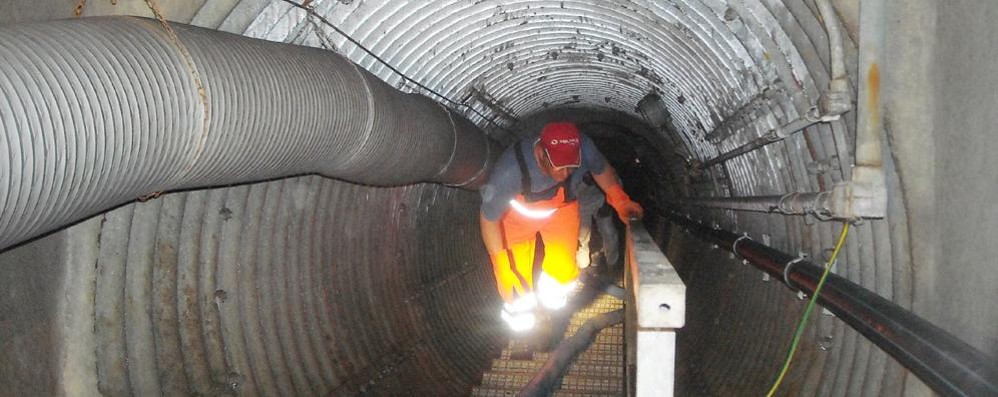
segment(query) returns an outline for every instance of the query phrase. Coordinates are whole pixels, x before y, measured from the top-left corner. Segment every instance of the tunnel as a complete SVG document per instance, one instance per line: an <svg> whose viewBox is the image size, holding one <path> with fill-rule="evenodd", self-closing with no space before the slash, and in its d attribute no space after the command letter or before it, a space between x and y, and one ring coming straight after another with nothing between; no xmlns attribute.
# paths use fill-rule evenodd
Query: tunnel
<svg viewBox="0 0 998 397"><path fill-rule="evenodd" d="M500 299L479 230L479 188L502 148L537 133L547 121L571 120L598 145L633 198L645 208L644 224L687 285L686 324L677 334L676 396L765 395L782 363L807 302L801 294L681 225L677 218L735 234L818 264L831 260L844 221L853 224L831 271L919 317L994 360L998 355L998 272L994 272L998 227L996 143L989 128L998 99L996 3L988 1L750 0L601 1L491 0L12 0L0 4L0 285L0 395L468 395L510 335L499 318ZM779 395L854 396L922 396L941 392L827 309L812 315Z"/></svg>

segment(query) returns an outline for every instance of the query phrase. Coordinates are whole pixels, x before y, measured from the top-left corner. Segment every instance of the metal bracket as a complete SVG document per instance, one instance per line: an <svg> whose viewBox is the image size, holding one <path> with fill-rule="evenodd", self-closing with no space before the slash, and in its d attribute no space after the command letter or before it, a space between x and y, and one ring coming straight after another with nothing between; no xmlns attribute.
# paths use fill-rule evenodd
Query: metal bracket
<svg viewBox="0 0 998 397"><path fill-rule="evenodd" d="M830 81L828 89L820 96L818 103L823 121L827 117L833 120L837 119L843 114L852 110L851 99L851 93L848 87L848 78L844 76Z"/></svg>
<svg viewBox="0 0 998 397"><path fill-rule="evenodd" d="M733 243L732 248L732 252L738 259L743 260L745 259L737 252L737 247L739 242L744 239L751 239L748 235L747 233L743 233L743 235L737 238Z"/></svg>
<svg viewBox="0 0 998 397"><path fill-rule="evenodd" d="M797 263L802 262L806 257L806 255L802 253L799 253L798 257L788 262L785 266L783 270L783 279L786 285L792 289L794 288L789 281L789 273L793 265Z"/></svg>
<svg viewBox="0 0 998 397"><path fill-rule="evenodd" d="M838 219L853 220L863 218L882 218L886 216L887 206L887 192L881 175L879 181L869 182L861 181L856 178L852 181L838 183L833 188L827 205L831 211L831 216ZM861 166L853 169L854 175L866 172ZM879 173L883 171L870 169L871 173Z"/></svg>

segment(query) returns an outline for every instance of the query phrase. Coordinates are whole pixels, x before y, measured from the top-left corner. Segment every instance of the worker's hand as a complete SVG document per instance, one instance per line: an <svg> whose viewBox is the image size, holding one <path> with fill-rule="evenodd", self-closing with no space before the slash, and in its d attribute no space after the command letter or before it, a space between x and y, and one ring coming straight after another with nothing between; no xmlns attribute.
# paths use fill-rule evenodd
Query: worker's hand
<svg viewBox="0 0 998 397"><path fill-rule="evenodd" d="M636 202L628 200L618 204L615 209L619 217L625 225L629 223L630 219L634 218L639 219L643 218L643 208Z"/></svg>
<svg viewBox="0 0 998 397"><path fill-rule="evenodd" d="M643 210L639 204L631 200L618 183L608 188L606 193L607 201L616 211L619 217L625 224L629 224L629 222L632 217L640 219L643 215Z"/></svg>

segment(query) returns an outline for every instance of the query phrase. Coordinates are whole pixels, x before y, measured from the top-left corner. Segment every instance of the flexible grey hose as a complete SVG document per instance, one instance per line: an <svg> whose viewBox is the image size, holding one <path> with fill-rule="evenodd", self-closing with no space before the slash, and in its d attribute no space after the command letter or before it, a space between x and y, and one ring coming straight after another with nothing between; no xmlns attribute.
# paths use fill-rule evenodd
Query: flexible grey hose
<svg viewBox="0 0 998 397"><path fill-rule="evenodd" d="M470 122L423 96L401 93L333 52L264 41L172 23L175 36L155 20L115 16L0 27L0 227L0 249L143 196L164 191L234 184L302 174L316 173L361 184L398 185L424 181L473 188L481 183L498 153L494 143Z"/></svg>
<svg viewBox="0 0 998 397"><path fill-rule="evenodd" d="M517 395L521 397L538 397L551 395L556 387L559 379L563 376L579 354L586 350L592 344L600 330L623 322L625 315L623 308L593 318L586 321L573 336L561 342L558 347L554 350L541 368L520 391Z"/></svg>

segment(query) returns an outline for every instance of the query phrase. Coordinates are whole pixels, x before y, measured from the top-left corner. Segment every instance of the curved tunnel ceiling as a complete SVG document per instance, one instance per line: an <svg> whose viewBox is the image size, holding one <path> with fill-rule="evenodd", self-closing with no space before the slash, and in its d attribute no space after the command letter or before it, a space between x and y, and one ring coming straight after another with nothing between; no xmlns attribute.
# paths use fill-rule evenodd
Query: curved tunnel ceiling
<svg viewBox="0 0 998 397"><path fill-rule="evenodd" d="M812 107L828 81L828 41L817 10L794 1L790 6L770 1L725 2L709 1L667 2L645 1L616 2L604 1L431 1L411 3L392 1L312 1L315 17L284 2L269 2L245 26L221 22L221 27L253 37L319 47L331 47L400 89L437 96L411 83L383 63L449 99L473 107L474 111L458 108L500 141L508 142L518 120L551 107L602 108L633 114L640 99L651 92L660 94L668 108L671 123L664 132L678 139L678 149L688 159L704 160L731 149L799 117ZM731 161L729 183L723 195L762 195L797 190L816 191L841 179L841 173L822 181L801 173L787 174L786 164L803 168L805 162L839 156L837 172L848 170L849 153L845 123L835 123L830 127L813 127L807 139L790 139L790 149L810 151L811 158L796 158L772 147ZM256 2L242 2L229 15L244 15L240 7L261 6ZM364 47L359 46L322 22L323 18ZM710 134L731 139L705 139ZM714 132L723 123L726 130ZM483 115L496 123L485 122Z"/></svg>
<svg viewBox="0 0 998 397"><path fill-rule="evenodd" d="M663 159L676 185L645 178L645 202L654 207L680 197L774 195L797 191L824 191L849 177L856 121L855 111L840 120L813 126L783 141L731 160L699 176L686 173L686 161L705 160L739 146L807 113L829 82L829 48L821 16L812 1L749 0L625 1L458 1L325 0L307 2L315 16L280 0L194 1L161 5L169 20L223 30L252 37L336 50L400 90L425 94L467 116L496 140L506 143L529 132L536 119L555 110L577 115L602 111L638 117L637 103L649 93L660 94L669 111L669 123L652 129ZM694 311L680 340L680 355L691 364L680 369L679 380L689 395L735 395L763 389L781 357L800 309L797 299L773 282L760 281L758 273L664 225L659 236L668 236L667 252L684 273ZM918 389L918 382L889 357L832 316L818 316L788 381L803 395L900 395ZM892 191L889 219L868 222L854 229L835 272L905 307L913 306L919 281L911 264L907 215L890 159L886 159ZM801 217L688 208L689 212L783 250L827 259L838 226ZM972 308L934 317L954 321L941 326L980 347L990 344L985 326L995 314ZM443 345L461 339L457 347L433 357L459 357L470 366L495 336L486 331L466 340L455 334L469 330L435 329L430 338ZM858 1L834 1L846 30L846 61L855 101L857 67ZM464 287L456 293L440 294L431 305L449 316L491 326L487 297L462 310L445 302L468 293ZM84 16L115 14L151 15L143 1L120 1L114 5L90 0ZM69 16L61 3L51 1L36 12L8 13L11 21ZM365 363L392 361L384 356L399 346L370 342L376 347L357 353ZM330 191L358 195L392 195L391 191L335 184ZM421 265L409 270L417 286L431 292L441 281L426 277ZM431 247L413 254L412 261L432 261L432 253L448 250L421 238L418 245ZM413 84L323 22L323 18L410 79L435 92ZM463 253L447 267L457 269L476 260L475 253ZM459 194L453 207L472 208L475 198ZM487 285L489 274L473 272L471 286ZM379 234L366 232L361 242L375 246ZM435 219L413 215L408 227ZM954 297L954 302L972 302L971 292ZM473 233L459 237L461 242L478 243ZM430 214L425 202L412 208ZM372 300L395 302L379 295ZM422 187L431 193L442 187ZM457 390L460 386L427 390ZM347 212L349 203L336 208Z"/></svg>
<svg viewBox="0 0 998 397"><path fill-rule="evenodd" d="M632 113L638 101L649 92L661 92L673 116L675 128L691 141L718 125L725 118L767 88L783 88L782 80L790 80L794 92L805 91L813 101L818 91L798 51L770 11L786 15L786 9L769 10L760 3L728 6L718 2L591 2L565 1L455 2L328 1L311 3L316 13L406 75L452 99L465 99L474 88L497 102L517 118L550 106L605 107ZM387 81L407 89L415 89L365 51L302 10L278 1L266 6L242 33L248 36L314 46L330 46ZM477 110L496 116L488 107ZM762 31L750 31L749 26L760 27ZM708 150L693 143L698 150Z"/></svg>

